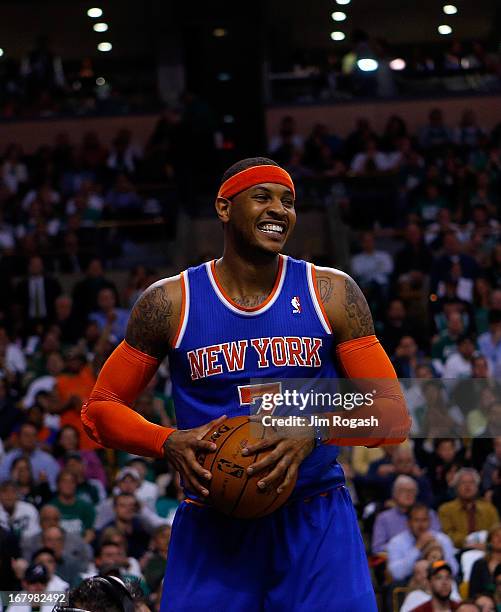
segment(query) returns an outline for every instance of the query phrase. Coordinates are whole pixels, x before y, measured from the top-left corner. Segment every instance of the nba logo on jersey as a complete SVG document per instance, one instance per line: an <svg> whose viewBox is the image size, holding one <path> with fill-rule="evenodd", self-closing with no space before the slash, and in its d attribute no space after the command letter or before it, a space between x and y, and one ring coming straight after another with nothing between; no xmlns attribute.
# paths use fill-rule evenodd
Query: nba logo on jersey
<svg viewBox="0 0 501 612"><path fill-rule="evenodd" d="M301 312L301 307L300 300L298 296L294 296L291 300L291 304L293 308L293 314L300 314Z"/></svg>

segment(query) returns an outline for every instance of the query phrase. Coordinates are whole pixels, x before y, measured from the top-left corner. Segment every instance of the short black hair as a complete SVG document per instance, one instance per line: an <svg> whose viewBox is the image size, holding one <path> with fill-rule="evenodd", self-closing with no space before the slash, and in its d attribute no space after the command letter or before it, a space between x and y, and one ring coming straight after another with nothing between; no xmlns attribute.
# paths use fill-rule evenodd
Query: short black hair
<svg viewBox="0 0 501 612"><path fill-rule="evenodd" d="M84 581L77 587L71 590L69 594L69 605L72 607L85 607L85 609L94 612L106 610L108 612L123 612L123 607L119 605L118 601L103 587L102 583L91 578Z"/></svg>
<svg viewBox="0 0 501 612"><path fill-rule="evenodd" d="M280 167L278 163L268 158L264 157L256 157L252 158L247 158L235 163L229 168L225 171L223 175L221 180L221 184L222 184L233 176L237 174L242 171L255 166L266 165L271 165L275 166Z"/></svg>

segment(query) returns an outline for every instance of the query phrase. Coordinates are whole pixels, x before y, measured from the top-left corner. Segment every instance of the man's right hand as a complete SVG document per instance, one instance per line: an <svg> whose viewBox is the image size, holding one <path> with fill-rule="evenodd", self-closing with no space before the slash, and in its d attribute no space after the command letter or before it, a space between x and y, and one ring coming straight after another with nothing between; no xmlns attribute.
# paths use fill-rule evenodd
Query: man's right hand
<svg viewBox="0 0 501 612"><path fill-rule="evenodd" d="M417 538L415 545L417 548L421 550L427 545L431 542L435 540L434 534L432 532L428 531L423 533Z"/></svg>
<svg viewBox="0 0 501 612"><path fill-rule="evenodd" d="M224 415L200 427L186 430L176 430L169 436L164 444L164 456L179 473L184 486L193 493L205 497L210 494L204 483L211 479L211 474L198 463L197 454L201 451L205 453L215 451L217 447L215 443L201 439L211 430L218 427L228 417Z"/></svg>

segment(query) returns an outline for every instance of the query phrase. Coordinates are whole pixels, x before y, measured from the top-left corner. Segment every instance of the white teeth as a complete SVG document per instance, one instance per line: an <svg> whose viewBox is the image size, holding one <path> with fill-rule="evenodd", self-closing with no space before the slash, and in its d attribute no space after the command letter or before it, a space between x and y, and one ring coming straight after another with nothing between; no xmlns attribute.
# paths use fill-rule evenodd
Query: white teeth
<svg viewBox="0 0 501 612"><path fill-rule="evenodd" d="M284 228L280 226L272 224L266 224L259 228L263 231L268 232L275 232L282 233L284 230Z"/></svg>

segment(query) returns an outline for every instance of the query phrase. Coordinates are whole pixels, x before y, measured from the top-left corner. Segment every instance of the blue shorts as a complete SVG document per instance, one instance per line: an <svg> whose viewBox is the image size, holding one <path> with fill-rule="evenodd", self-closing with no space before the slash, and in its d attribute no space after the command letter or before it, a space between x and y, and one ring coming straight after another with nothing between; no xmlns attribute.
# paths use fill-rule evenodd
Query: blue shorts
<svg viewBox="0 0 501 612"><path fill-rule="evenodd" d="M267 517L249 521L229 518L209 508L183 502L175 515L170 544L160 612L198 612L205 609L214 612L376 612L377 608L363 543L349 492L343 485L325 494L289 503Z"/></svg>

